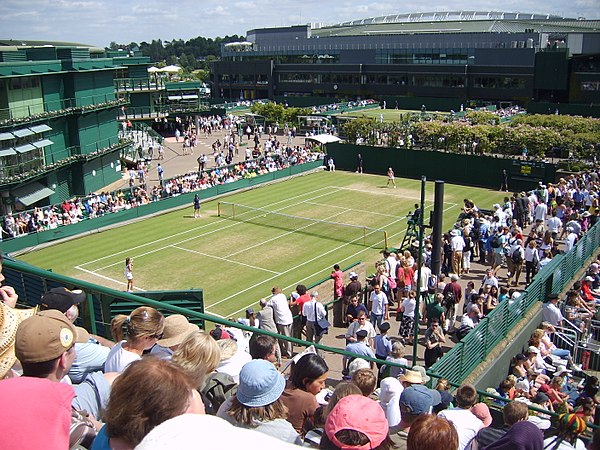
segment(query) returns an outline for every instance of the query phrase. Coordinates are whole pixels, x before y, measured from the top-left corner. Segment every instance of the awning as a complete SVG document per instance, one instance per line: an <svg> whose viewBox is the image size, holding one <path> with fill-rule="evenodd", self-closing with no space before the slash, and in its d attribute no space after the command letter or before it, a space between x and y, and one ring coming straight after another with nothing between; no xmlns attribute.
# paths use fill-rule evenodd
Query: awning
<svg viewBox="0 0 600 450"><path fill-rule="evenodd" d="M23 129L21 129L13 131L13 133L16 137L21 138L33 135L35 134L33 131L27 128Z"/></svg>
<svg viewBox="0 0 600 450"><path fill-rule="evenodd" d="M53 190L39 183L35 182L28 185L13 190L12 194L16 199L20 203L25 206L29 206L43 199L48 197L54 193Z"/></svg>
<svg viewBox="0 0 600 450"><path fill-rule="evenodd" d="M180 96L168 96L168 100L180 100L183 98Z"/></svg>
<svg viewBox="0 0 600 450"><path fill-rule="evenodd" d="M15 155L16 155L16 151L12 148L7 148L9 149L1 149L0 152L0 157Z"/></svg>
<svg viewBox="0 0 600 450"><path fill-rule="evenodd" d="M37 149L33 145L28 143L14 148L19 153L25 153Z"/></svg>
<svg viewBox="0 0 600 450"><path fill-rule="evenodd" d="M8 132L3 132L5 133L0 133L0 141L10 140L15 139L15 137L12 133Z"/></svg>
<svg viewBox="0 0 600 450"><path fill-rule="evenodd" d="M39 149L53 144L54 143L50 140L48 139L44 139L36 142L33 142L32 145Z"/></svg>
<svg viewBox="0 0 600 450"><path fill-rule="evenodd" d="M182 95L182 99L185 100L194 99L198 99L198 95L192 94L188 95Z"/></svg>
<svg viewBox="0 0 600 450"><path fill-rule="evenodd" d="M304 138L307 140L313 140L318 142L321 144L325 144L330 143L337 142L341 141L341 139L335 136L327 134L319 134L321 135L312 136Z"/></svg>
<svg viewBox="0 0 600 450"><path fill-rule="evenodd" d="M35 133L38 134L52 130L52 128L45 124L40 124L42 125L38 125L30 127L28 128L31 130Z"/></svg>

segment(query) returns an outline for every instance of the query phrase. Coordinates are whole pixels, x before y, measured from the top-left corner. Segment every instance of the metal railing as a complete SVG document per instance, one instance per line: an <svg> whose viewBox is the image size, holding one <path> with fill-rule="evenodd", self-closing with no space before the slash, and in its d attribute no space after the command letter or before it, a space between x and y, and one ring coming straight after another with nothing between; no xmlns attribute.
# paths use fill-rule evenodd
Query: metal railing
<svg viewBox="0 0 600 450"><path fill-rule="evenodd" d="M597 223L583 236L572 250L565 254L556 256L536 275L534 279L518 299L514 300L501 302L491 313L480 321L478 325L431 367L431 371L438 377L447 379L458 384L462 383L480 363L486 360L492 351L515 327L537 301L543 301L548 294L561 292L574 281L576 275L600 246L600 223Z"/></svg>
<svg viewBox="0 0 600 450"><path fill-rule="evenodd" d="M151 78L124 78L114 79L114 85L117 92L127 92L148 91L165 90L165 81L159 77L153 77Z"/></svg>
<svg viewBox="0 0 600 450"><path fill-rule="evenodd" d="M9 108L0 109L0 126L5 125L14 125L39 121L55 117L113 107L128 104L128 100L123 98L116 98L114 93L101 94L42 102L35 104Z"/></svg>

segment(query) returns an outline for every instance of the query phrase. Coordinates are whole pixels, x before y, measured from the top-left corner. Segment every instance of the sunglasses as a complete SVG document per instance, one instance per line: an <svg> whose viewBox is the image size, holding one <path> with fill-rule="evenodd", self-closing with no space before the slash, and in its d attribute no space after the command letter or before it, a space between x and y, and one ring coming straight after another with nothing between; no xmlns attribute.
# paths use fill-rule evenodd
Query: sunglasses
<svg viewBox="0 0 600 450"><path fill-rule="evenodd" d="M163 338L164 334L165 333L161 333L159 334L155 334L150 337L157 339L158 340L159 340Z"/></svg>

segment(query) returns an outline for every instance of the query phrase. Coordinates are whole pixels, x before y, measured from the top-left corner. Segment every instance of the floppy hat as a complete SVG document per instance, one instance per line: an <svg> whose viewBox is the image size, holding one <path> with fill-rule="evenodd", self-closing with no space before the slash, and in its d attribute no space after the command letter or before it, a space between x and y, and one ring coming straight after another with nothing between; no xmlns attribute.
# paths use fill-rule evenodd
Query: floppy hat
<svg viewBox="0 0 600 450"><path fill-rule="evenodd" d="M399 380L399 381L403 382L405 381L412 384L422 384L425 382L423 379L421 372L417 370L407 370L404 374L400 375Z"/></svg>
<svg viewBox="0 0 600 450"><path fill-rule="evenodd" d="M82 302L86 299L86 294L81 290L71 290L65 287L52 288L49 292L42 294L40 305L42 310L48 310L53 309L58 310L63 313L67 312L73 305L76 305Z"/></svg>
<svg viewBox="0 0 600 450"><path fill-rule="evenodd" d="M426 369L423 367L419 365L415 365L412 369L413 371L417 370L416 371L420 372L421 376L423 380L423 383L426 383L430 381L430 377L426 374Z"/></svg>
<svg viewBox="0 0 600 450"><path fill-rule="evenodd" d="M16 333L15 354L22 363L35 363L49 361L59 357L76 343L86 343L89 338L88 332L82 328L76 327L59 310L50 310L40 312L24 320L19 326Z"/></svg>
<svg viewBox="0 0 600 450"><path fill-rule="evenodd" d="M341 449L370 449L378 447L388 436L388 423L383 410L378 403L368 398L361 395L351 395L341 399L331 411L327 417L325 425L325 432L332 443ZM361 432L368 438L369 442L363 445L350 446L339 441L335 434L342 430L353 430Z"/></svg>
<svg viewBox="0 0 600 450"><path fill-rule="evenodd" d="M239 383L237 393L237 398L239 402L248 407L260 407L268 405L276 401L281 395L285 387L285 381L283 377L277 370L273 364L265 360L251 360L242 367L239 376Z"/></svg>
<svg viewBox="0 0 600 450"><path fill-rule="evenodd" d="M575 414L563 414L559 416L558 423L558 428L563 430L572 432L574 434L579 435L583 433L587 430L587 426L585 420L579 416Z"/></svg>
<svg viewBox="0 0 600 450"><path fill-rule="evenodd" d="M10 369L15 363L17 359L15 352L15 341L17 329L20 323L27 318L32 316L36 313L36 308L28 309L18 309L12 308L0 301L0 380L4 378Z"/></svg>
<svg viewBox="0 0 600 450"><path fill-rule="evenodd" d="M477 403L471 408L471 412L478 418L483 422L483 427L488 427L492 424L492 419L490 411L488 406L484 403Z"/></svg>
<svg viewBox="0 0 600 450"><path fill-rule="evenodd" d="M175 314L164 318L164 325L163 338L157 341L160 346L169 347L180 344L192 332L199 330L198 326L190 323L185 316L179 314Z"/></svg>
<svg viewBox="0 0 600 450"><path fill-rule="evenodd" d="M400 405L406 407L412 415L428 414L430 412L433 405L432 391L424 386L420 385L413 385L405 389L404 389L400 397Z"/></svg>
<svg viewBox="0 0 600 450"><path fill-rule="evenodd" d="M353 271L349 273L349 278L351 279L358 278L358 274L355 272Z"/></svg>
<svg viewBox="0 0 600 450"><path fill-rule="evenodd" d="M540 352L540 351L537 347L533 346L529 346L528 349L528 353L532 353L539 354Z"/></svg>
<svg viewBox="0 0 600 450"><path fill-rule="evenodd" d="M556 371L554 372L554 376L558 376L565 373L570 374L572 373L572 370L568 370L566 366L564 365L557 365Z"/></svg>
<svg viewBox="0 0 600 450"><path fill-rule="evenodd" d="M550 420L544 419L538 416L533 415L529 415L531 416L528 416L527 420L535 425L541 430L546 430L550 428L551 424Z"/></svg>

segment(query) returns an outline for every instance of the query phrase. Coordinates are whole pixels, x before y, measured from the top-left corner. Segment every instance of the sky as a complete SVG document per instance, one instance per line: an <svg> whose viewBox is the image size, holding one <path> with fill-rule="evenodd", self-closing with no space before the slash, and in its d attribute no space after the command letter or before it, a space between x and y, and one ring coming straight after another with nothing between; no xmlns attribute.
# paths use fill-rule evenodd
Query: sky
<svg viewBox="0 0 600 450"><path fill-rule="evenodd" d="M312 23L334 24L345 21L398 13L465 10L498 11L518 12L552 14L568 17L584 17L588 19L600 19L600 0L504 0L501 4L496 0L478 0L475 7L473 1L461 0L430 1L424 6L424 2L415 0L397 1L376 1L356 0L352 1L282 0L232 0L228 1L182 0L167 2L159 0L1 0L0 5L0 39L65 41L82 43L105 47L112 41L123 44L160 39L164 40L181 39L186 40L199 36L214 38L227 35L245 35L247 31L255 28L276 27Z"/></svg>

